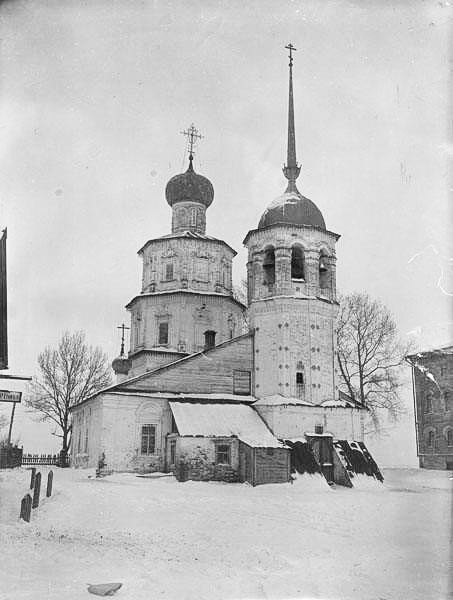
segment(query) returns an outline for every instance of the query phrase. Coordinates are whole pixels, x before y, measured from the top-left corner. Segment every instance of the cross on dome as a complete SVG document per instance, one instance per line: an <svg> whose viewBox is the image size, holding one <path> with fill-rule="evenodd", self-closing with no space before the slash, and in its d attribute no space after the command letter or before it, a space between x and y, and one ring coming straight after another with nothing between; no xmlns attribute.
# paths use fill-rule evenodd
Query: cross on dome
<svg viewBox="0 0 453 600"><path fill-rule="evenodd" d="M192 170L192 164L194 151L194 147L196 144L198 139L202 139L203 137L196 128L192 122L189 128L185 131L179 132L183 135L186 136L188 141L189 157L189 169Z"/></svg>

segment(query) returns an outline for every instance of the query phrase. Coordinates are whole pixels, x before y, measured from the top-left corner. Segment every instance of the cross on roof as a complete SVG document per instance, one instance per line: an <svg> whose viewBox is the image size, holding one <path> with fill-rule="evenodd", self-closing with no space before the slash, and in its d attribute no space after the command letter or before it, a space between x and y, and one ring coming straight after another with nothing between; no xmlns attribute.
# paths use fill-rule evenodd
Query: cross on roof
<svg viewBox="0 0 453 600"><path fill-rule="evenodd" d="M292 51L297 51L297 50L290 42L285 48L289 50L289 60L290 58L289 66L292 67L293 63Z"/></svg>
<svg viewBox="0 0 453 600"><path fill-rule="evenodd" d="M189 157L193 157L193 150L195 145L197 141L197 139L202 139L203 137L195 127L193 123L191 125L186 131L182 131L181 134L187 137L188 141L189 151Z"/></svg>
<svg viewBox="0 0 453 600"><path fill-rule="evenodd" d="M124 325L124 322L122 325L117 327L117 328L122 330L121 347L121 351L120 355L123 356L124 354L124 346L125 334L125 330L129 330L130 328Z"/></svg>

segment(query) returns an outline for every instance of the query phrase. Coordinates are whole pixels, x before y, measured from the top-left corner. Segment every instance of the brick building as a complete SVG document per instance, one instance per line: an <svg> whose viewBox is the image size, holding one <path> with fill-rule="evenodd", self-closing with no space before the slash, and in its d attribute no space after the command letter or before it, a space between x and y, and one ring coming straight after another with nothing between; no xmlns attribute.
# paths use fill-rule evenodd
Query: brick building
<svg viewBox="0 0 453 600"><path fill-rule="evenodd" d="M453 345L441 348L418 353L407 357L412 369L417 452L420 467L432 469L444 469L453 470Z"/></svg>
<svg viewBox="0 0 453 600"><path fill-rule="evenodd" d="M284 175L288 181L286 191L265 210L256 229L250 230L243 241L248 249L248 306L233 297L231 271L235 252L227 243L206 234L206 212L215 195L211 182L193 170L193 145L197 134L193 126L188 131L190 151L188 171L171 178L166 187L166 199L172 210L172 233L147 242L138 253L144 262L141 292L126 305L131 315L130 352L112 361L118 383L73 408L73 434L72 461L75 466L97 466L99 461L112 470L173 471L179 479L218 479L256 483L289 481L290 444L310 443L313 447L322 445L320 470L329 478L341 482L350 480L346 472L347 454L362 453L364 408L338 391L335 323L337 314L335 245L340 235L327 230L321 210L297 190L296 181L300 171L296 158L292 74L292 59L290 55L289 92L288 152ZM334 446L337 440L356 440L356 446Z"/></svg>

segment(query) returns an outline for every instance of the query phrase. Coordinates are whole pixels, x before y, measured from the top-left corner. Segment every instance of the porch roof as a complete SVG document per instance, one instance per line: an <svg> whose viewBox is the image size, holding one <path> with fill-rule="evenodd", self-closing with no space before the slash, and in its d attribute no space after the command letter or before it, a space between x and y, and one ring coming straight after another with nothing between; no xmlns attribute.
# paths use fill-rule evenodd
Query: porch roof
<svg viewBox="0 0 453 600"><path fill-rule="evenodd" d="M255 410L249 406L241 404L229 404L219 403L201 404L190 402L181 402L171 401L169 402L180 436L226 437L236 437L251 447L262 447L281 448L285 447L272 433Z"/></svg>

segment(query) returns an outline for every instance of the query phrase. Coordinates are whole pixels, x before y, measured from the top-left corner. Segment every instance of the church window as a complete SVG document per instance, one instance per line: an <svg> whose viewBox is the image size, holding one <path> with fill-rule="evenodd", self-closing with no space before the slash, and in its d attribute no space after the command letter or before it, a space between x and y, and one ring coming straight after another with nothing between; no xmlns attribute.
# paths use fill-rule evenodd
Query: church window
<svg viewBox="0 0 453 600"><path fill-rule="evenodd" d="M429 447L433 447L434 445L434 430L433 432L432 430L428 432L427 442L427 446Z"/></svg>
<svg viewBox="0 0 453 600"><path fill-rule="evenodd" d="M330 284L330 279L329 266L327 257L322 253L319 258L319 264L318 262L319 272L319 286L322 288L328 288Z"/></svg>
<svg viewBox="0 0 453 600"><path fill-rule="evenodd" d="M268 285L273 285L275 282L275 252L273 246L265 250L263 262L264 279L264 283Z"/></svg>
<svg viewBox="0 0 453 600"><path fill-rule="evenodd" d="M228 444L216 444L216 464L221 465L221 464L226 465L231 465L231 446Z"/></svg>
<svg viewBox="0 0 453 600"><path fill-rule="evenodd" d="M197 210L196 208L192 208L190 212L190 226L191 226L195 227L197 223Z"/></svg>
<svg viewBox="0 0 453 600"><path fill-rule="evenodd" d="M298 398L302 398L304 394L305 384L304 377L304 373L301 371L297 371L296 374L296 394Z"/></svg>
<svg viewBox="0 0 453 600"><path fill-rule="evenodd" d="M154 454L155 450L156 426L151 424L146 424L141 426L141 454L147 455Z"/></svg>
<svg viewBox="0 0 453 600"><path fill-rule="evenodd" d="M429 392L426 397L425 402L425 413L432 413L433 411L433 396L432 392Z"/></svg>
<svg viewBox="0 0 453 600"><path fill-rule="evenodd" d="M215 347L215 340L216 332L212 330L209 330L204 332L205 340L205 344L204 349L207 350Z"/></svg>
<svg viewBox="0 0 453 600"><path fill-rule="evenodd" d="M291 279L304 279L305 276L304 271L304 255L303 250L301 246L296 245L292 247L291 258Z"/></svg>
<svg viewBox="0 0 453 600"><path fill-rule="evenodd" d="M251 391L251 372L248 370L233 370L233 393L240 395L250 395Z"/></svg>
<svg viewBox="0 0 453 600"><path fill-rule="evenodd" d="M159 323L159 331L158 344L161 345L167 345L168 343L169 336L168 335L168 322L163 322Z"/></svg>
<svg viewBox="0 0 453 600"><path fill-rule="evenodd" d="M174 276L174 272L173 263L166 263L165 268L165 280L170 281L168 280L172 280Z"/></svg>
<svg viewBox="0 0 453 600"><path fill-rule="evenodd" d="M452 445L453 447L453 429L448 429L447 432L446 436L447 440L447 446L451 447Z"/></svg>

